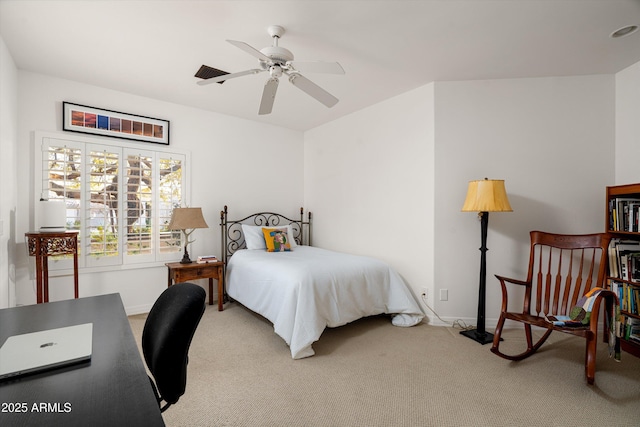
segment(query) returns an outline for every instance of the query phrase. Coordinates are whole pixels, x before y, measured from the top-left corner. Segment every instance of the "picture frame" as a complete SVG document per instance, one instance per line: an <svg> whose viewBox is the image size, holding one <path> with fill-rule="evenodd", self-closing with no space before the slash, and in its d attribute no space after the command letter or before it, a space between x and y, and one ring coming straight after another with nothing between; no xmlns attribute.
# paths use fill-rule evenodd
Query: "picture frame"
<svg viewBox="0 0 640 427"><path fill-rule="evenodd" d="M63 101L63 130L67 131L125 139L160 144L169 145L170 127L170 122L166 120L144 116L136 115Z"/></svg>

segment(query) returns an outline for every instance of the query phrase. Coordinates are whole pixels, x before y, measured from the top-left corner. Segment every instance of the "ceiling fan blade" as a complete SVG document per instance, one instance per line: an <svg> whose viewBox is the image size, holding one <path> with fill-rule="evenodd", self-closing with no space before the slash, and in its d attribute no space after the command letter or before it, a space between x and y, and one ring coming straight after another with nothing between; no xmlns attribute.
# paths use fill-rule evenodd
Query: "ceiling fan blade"
<svg viewBox="0 0 640 427"><path fill-rule="evenodd" d="M266 70L258 69L251 69L244 71L235 73L227 74L203 80L197 82L198 85L204 86L209 84L222 82L230 79L239 77L252 74L256 74Z"/></svg>
<svg viewBox="0 0 640 427"><path fill-rule="evenodd" d="M263 115L270 114L273 106L275 97L279 82L277 78L270 78L265 84L261 101L258 114Z"/></svg>
<svg viewBox="0 0 640 427"><path fill-rule="evenodd" d="M291 61L289 64L296 70L304 73L308 72L313 73L318 73L339 74L343 75L345 72L341 65L337 62L308 61Z"/></svg>
<svg viewBox="0 0 640 427"><path fill-rule="evenodd" d="M198 78L206 80L212 78L230 74L228 72L204 65L202 65L199 69L194 76ZM224 81L217 82L220 84L224 83Z"/></svg>
<svg viewBox="0 0 640 427"><path fill-rule="evenodd" d="M302 75L297 73L291 73L289 77L289 81L294 85L326 106L330 108L334 106L338 101L338 99Z"/></svg>
<svg viewBox="0 0 640 427"><path fill-rule="evenodd" d="M232 40L228 40L226 41L246 52L262 61L266 62L270 62L271 58L263 54L263 53L244 42Z"/></svg>

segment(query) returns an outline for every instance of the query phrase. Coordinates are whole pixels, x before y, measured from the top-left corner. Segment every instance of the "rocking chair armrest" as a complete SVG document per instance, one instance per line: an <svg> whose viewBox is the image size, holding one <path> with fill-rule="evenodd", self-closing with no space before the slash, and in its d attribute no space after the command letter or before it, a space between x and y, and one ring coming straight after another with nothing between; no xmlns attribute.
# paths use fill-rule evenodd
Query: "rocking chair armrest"
<svg viewBox="0 0 640 427"><path fill-rule="evenodd" d="M503 276L497 275L494 276L504 285L504 283L510 283L527 287L531 286L531 283L526 281L516 279L508 278Z"/></svg>
<svg viewBox="0 0 640 427"><path fill-rule="evenodd" d="M508 308L508 294L507 283L523 286L526 288L530 288L532 283L525 281L504 277L505 276L495 275L496 278L500 281L502 296L501 313L507 312ZM525 298L525 306L527 300Z"/></svg>
<svg viewBox="0 0 640 427"><path fill-rule="evenodd" d="M590 320L590 329L593 331L597 331L598 325L598 319L600 310L599 308L602 300L608 297L612 298L612 303L614 306L618 305L618 297L616 293L610 290L602 290L597 296L592 307L592 314Z"/></svg>

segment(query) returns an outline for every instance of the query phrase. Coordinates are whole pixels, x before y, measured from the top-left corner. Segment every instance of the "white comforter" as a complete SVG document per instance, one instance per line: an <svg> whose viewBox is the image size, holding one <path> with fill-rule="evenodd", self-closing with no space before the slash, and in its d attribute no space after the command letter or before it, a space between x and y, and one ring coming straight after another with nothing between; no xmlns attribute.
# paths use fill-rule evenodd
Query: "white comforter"
<svg viewBox="0 0 640 427"><path fill-rule="evenodd" d="M345 254L307 246L297 246L293 251L276 253L259 250L239 250L228 261L226 286L228 295L250 309L262 315L273 323L275 332L284 339L290 347L292 358L297 359L311 356L315 353L310 345L318 340L325 327L337 327L363 317L382 313L395 314L391 322L397 326L412 326L422 321L424 314L401 277L384 262L368 257Z"/></svg>

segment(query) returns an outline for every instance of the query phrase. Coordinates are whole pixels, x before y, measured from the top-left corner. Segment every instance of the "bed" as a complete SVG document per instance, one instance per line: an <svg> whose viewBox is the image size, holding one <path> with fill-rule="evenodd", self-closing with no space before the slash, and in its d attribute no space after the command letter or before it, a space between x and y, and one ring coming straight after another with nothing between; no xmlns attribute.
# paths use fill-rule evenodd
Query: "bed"
<svg viewBox="0 0 640 427"><path fill-rule="evenodd" d="M340 326L367 316L389 314L394 325L409 327L422 322L424 314L408 287L398 273L385 263L374 258L331 251L311 246L312 213L304 220L304 209L300 209L300 219L292 219L273 212L260 212L238 220L228 220L228 210L226 205L221 213L222 255L226 273L226 292L228 297L269 320L274 326L274 331L289 345L292 359L300 359L314 355L312 344L319 339L325 328Z"/></svg>

